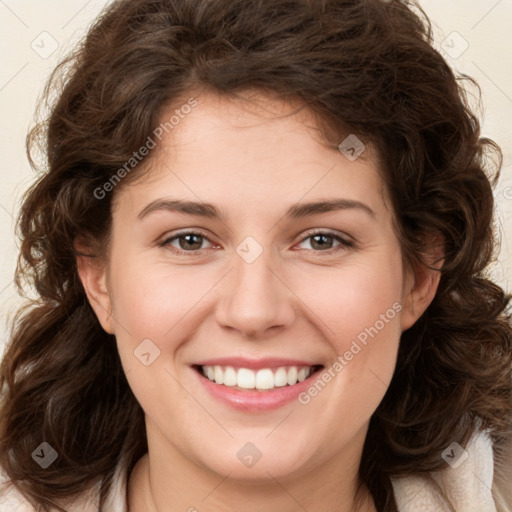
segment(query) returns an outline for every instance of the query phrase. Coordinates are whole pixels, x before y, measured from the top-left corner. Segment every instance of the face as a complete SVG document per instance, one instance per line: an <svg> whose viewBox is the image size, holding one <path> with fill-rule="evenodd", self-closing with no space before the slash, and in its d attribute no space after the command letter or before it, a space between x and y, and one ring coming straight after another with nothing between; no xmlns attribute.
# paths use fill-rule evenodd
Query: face
<svg viewBox="0 0 512 512"><path fill-rule="evenodd" d="M131 388L145 412L150 456L170 457L201 469L236 479L287 478L358 460L370 418L386 391L393 374L400 335L424 310L420 281L404 274L399 243L393 230L393 215L370 146L355 160L318 142L313 122L294 114L279 118L274 115L290 113L291 107L263 96L264 110L222 97L205 95L196 98L198 103L159 144L144 178L117 190L108 260L96 274L82 266L81 276L91 302L105 330L116 335L120 357Z"/></svg>

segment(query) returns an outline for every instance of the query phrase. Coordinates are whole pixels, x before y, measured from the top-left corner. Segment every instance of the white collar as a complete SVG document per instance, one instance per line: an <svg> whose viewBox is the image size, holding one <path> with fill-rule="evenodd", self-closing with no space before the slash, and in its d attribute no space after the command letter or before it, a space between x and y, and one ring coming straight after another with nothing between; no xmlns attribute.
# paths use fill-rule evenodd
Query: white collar
<svg viewBox="0 0 512 512"><path fill-rule="evenodd" d="M444 493L456 511L471 512L496 512L496 505L492 496L492 489L494 465L492 443L486 432L474 432L465 450L454 444L450 445L441 455L446 462L446 468L429 474L425 476L409 476L401 478L392 478L392 483L399 512L450 512L450 508L443 496Z"/></svg>

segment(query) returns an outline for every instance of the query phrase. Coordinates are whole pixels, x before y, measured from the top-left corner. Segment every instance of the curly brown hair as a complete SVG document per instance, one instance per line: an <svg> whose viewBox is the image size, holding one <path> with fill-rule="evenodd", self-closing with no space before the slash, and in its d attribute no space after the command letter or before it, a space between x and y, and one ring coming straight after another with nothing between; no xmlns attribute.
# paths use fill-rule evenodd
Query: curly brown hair
<svg viewBox="0 0 512 512"><path fill-rule="evenodd" d="M132 156L157 126L163 109L180 103L191 91L203 88L233 97L250 88L267 91L291 102L297 101L316 116L326 143L336 145L345 133L355 133L376 149L396 219L396 230L407 265L424 264L426 234L441 233L444 239L444 259L438 291L430 306L413 327L402 334L395 373L386 395L372 417L360 467L360 481L369 488L379 511L396 511L390 477L431 472L444 466L440 454L453 440L464 446L476 426L490 430L496 455L510 440L512 408L512 331L507 306L509 298L486 274L497 244L493 232L493 187L499 175L502 154L495 143L480 136L479 122L471 110L463 84L472 80L456 76L434 47L430 22L418 5L400 0L118 0L109 5L89 30L83 42L53 73L44 91L51 107L50 116L31 131L27 140L29 159L40 146L47 157L44 172L26 193L18 222L21 245L15 282L21 294L26 280L39 294L18 311L13 323L11 338L1 366L0 463L19 490L41 511L57 505L101 480L100 508L109 490L116 465L126 459L129 471L147 450L143 412L130 389L118 355L114 336L104 332L88 301L78 275L74 242L78 237L87 241L93 258L100 258L108 248L112 205L116 192L142 174L146 164L137 166L101 201L94 195ZM30 454L43 438L60 453L57 462L45 470L34 465Z"/></svg>

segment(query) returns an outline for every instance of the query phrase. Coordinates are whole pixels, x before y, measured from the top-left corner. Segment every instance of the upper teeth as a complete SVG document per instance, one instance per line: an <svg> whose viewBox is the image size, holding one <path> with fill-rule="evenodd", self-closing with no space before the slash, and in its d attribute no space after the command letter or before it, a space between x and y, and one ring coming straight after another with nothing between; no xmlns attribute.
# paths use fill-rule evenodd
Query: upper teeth
<svg viewBox="0 0 512 512"><path fill-rule="evenodd" d="M255 371L245 368L236 369L230 366L225 367L217 366L205 366L201 367L203 373L209 380L231 387L237 386L246 389L253 389L266 390L289 385L293 385L306 379L312 373L312 367L299 367L295 366L274 368L275 369L266 368Z"/></svg>

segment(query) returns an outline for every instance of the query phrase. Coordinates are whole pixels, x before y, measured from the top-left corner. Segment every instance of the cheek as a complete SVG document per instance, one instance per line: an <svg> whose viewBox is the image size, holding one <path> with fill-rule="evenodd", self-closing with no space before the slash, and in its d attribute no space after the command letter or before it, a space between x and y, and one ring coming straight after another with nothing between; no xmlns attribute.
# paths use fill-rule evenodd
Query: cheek
<svg viewBox="0 0 512 512"><path fill-rule="evenodd" d="M117 324L116 333L118 348L124 366L127 371L131 368L139 368L140 364L135 357L143 340L151 340L158 348L153 351L167 356L156 359L151 365L152 371L169 361L169 356L177 353L204 318L205 310L208 306L208 292L214 288L219 278L214 270L205 266L180 266L146 261L141 257L127 255L122 259L123 265L112 266L111 279L113 315ZM149 344L150 352L153 345Z"/></svg>
<svg viewBox="0 0 512 512"><path fill-rule="evenodd" d="M190 309L190 302L199 298L203 287L204 280L199 280L194 277L194 268L179 267L152 262L140 255L134 254L128 254L118 260L122 264L114 265L110 276L112 292L111 296L112 300L113 312L117 319L133 337L152 335L159 338L172 327L174 319L184 314L187 308Z"/></svg>
<svg viewBox="0 0 512 512"><path fill-rule="evenodd" d="M119 355L132 391L146 413L157 415L162 402L162 389L166 390L166 399L171 403L180 405L182 398L173 378L175 373L170 360L186 340L191 331L191 322L197 321L197 314L201 307L197 304L212 284L208 285L203 276L193 277L194 270L166 265L150 264L141 256L125 254L120 260L123 264L113 265L110 278L113 313L117 327L115 332ZM192 287L191 283L198 283Z"/></svg>
<svg viewBox="0 0 512 512"><path fill-rule="evenodd" d="M353 340L363 333L359 338L364 338L364 333L377 324L378 331L385 331L391 335L391 329L395 337L400 335L399 323L402 295L402 275L400 258L393 254L370 261L358 260L339 268L332 267L308 272L308 275L296 275L294 288L297 294L314 314L317 319L316 324L321 327L325 335L336 349L337 353L344 352Z"/></svg>
<svg viewBox="0 0 512 512"><path fill-rule="evenodd" d="M331 347L332 359L327 369L331 375L325 377L333 382L331 389L342 411L350 410L359 420L364 421L372 414L384 395L394 371L401 332L400 322L402 307L402 269L399 254L391 253L385 257L355 263L338 269L330 269L323 274L318 272L300 291L308 306L315 314L315 324L320 327ZM312 389L313 396L318 392Z"/></svg>

